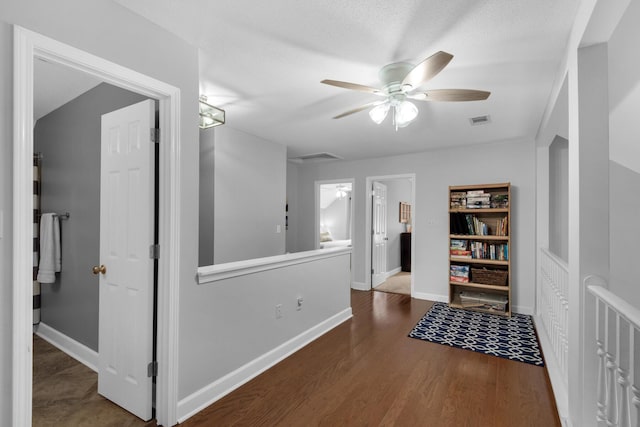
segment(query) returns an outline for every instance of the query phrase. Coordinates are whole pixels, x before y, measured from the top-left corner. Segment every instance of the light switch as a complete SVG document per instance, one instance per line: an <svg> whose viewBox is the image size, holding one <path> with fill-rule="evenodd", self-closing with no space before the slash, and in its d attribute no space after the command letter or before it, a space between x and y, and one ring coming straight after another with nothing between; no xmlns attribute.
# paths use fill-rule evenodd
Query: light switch
<svg viewBox="0 0 640 427"><path fill-rule="evenodd" d="M281 225L279 224L277 225L276 226L276 233L281 233Z"/></svg>

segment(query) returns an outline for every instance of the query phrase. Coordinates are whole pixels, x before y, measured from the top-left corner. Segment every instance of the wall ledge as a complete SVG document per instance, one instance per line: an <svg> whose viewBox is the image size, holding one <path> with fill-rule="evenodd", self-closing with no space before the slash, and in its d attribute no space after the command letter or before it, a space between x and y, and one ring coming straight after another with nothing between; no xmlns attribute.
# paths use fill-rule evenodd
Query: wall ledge
<svg viewBox="0 0 640 427"><path fill-rule="evenodd" d="M200 267L197 270L197 281L199 285L207 284L226 279L285 267L343 255L347 254L351 254L352 250L349 246L344 248L335 248L321 249L295 253L253 259Z"/></svg>

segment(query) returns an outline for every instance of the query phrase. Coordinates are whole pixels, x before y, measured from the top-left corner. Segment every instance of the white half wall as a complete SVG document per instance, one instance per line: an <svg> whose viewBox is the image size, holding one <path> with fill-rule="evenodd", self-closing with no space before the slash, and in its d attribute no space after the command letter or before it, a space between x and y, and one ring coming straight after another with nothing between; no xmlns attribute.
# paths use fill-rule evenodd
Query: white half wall
<svg viewBox="0 0 640 427"><path fill-rule="evenodd" d="M199 286L189 287L181 296L183 302L191 308L182 313L180 328L180 370L178 419L182 420L218 399L322 334L351 317L350 296L351 270L351 248L337 248L297 253L198 268ZM298 311L298 297L304 299ZM278 304L281 317L277 318Z"/></svg>

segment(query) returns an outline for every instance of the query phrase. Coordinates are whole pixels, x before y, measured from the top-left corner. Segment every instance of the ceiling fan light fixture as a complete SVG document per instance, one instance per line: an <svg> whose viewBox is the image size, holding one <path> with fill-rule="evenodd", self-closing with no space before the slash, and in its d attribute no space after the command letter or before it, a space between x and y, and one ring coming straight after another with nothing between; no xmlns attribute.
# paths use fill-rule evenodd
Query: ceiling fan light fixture
<svg viewBox="0 0 640 427"><path fill-rule="evenodd" d="M370 110L369 115L372 121L377 124L381 124L387 116L390 106L388 102L384 103L376 106Z"/></svg>
<svg viewBox="0 0 640 427"><path fill-rule="evenodd" d="M396 127L400 128L405 127L413 121L417 117L418 113L418 108L412 103L408 101L403 101L395 107L394 116Z"/></svg>

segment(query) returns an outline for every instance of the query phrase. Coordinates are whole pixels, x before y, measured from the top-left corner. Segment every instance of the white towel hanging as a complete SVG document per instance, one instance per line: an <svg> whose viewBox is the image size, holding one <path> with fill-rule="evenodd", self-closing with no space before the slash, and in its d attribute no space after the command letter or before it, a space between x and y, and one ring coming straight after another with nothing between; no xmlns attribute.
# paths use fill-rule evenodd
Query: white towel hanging
<svg viewBox="0 0 640 427"><path fill-rule="evenodd" d="M58 216L52 213L46 213L41 216L40 233L40 260L37 279L40 283L55 283L55 273L61 271L60 246L60 230Z"/></svg>

